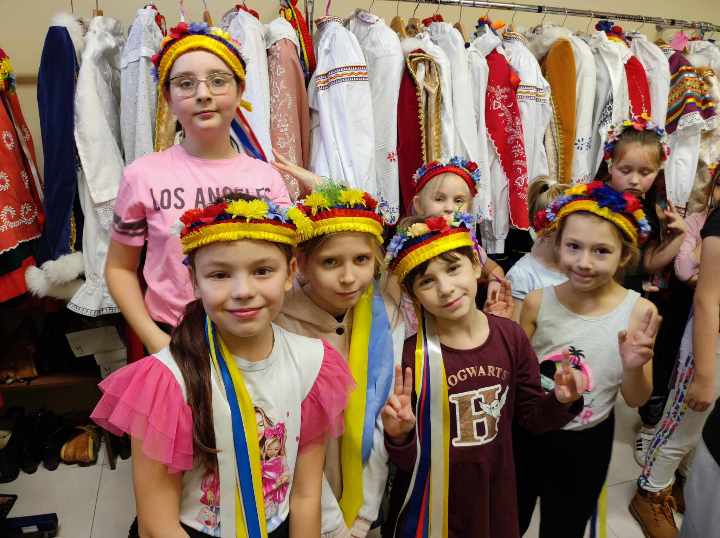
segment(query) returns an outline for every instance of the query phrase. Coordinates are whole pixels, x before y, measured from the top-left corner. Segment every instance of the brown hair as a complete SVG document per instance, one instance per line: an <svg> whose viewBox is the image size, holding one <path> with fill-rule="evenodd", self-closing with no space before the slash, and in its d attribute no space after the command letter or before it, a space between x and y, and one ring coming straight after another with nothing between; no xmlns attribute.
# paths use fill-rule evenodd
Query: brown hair
<svg viewBox="0 0 720 538"><path fill-rule="evenodd" d="M217 470L217 452L213 420L210 361L205 332L206 314L201 298L188 303L178 326L171 333L170 351L182 375L185 384L188 404L192 411L193 421L193 451L195 462L209 470ZM252 201L258 198L242 193L234 193L224 196L223 201L242 200ZM291 246L272 242L282 251L289 265L293 255ZM190 271L194 271L196 250L188 255L188 264Z"/></svg>
<svg viewBox="0 0 720 538"><path fill-rule="evenodd" d="M606 221L611 224L621 243L622 249L620 262L614 276L617 281L621 282L626 274L631 273L637 268L640 260L640 251L638 247L632 243L616 225L610 221ZM577 211L561 219L559 223L555 238L556 249L559 251L561 245L563 232L566 224L567 218L575 214L583 214L590 215L603 220L608 220L588 211Z"/></svg>
<svg viewBox="0 0 720 538"><path fill-rule="evenodd" d="M548 207L554 200L562 195L571 185L558 183L546 177L541 177L534 180L529 186L527 196L529 221L532 227L536 214L540 211Z"/></svg>

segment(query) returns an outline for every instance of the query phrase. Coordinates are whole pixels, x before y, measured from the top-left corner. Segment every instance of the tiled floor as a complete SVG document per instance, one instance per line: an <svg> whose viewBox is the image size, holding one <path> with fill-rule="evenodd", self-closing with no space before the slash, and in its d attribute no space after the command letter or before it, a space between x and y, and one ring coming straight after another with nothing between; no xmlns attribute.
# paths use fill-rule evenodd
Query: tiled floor
<svg viewBox="0 0 720 538"><path fill-rule="evenodd" d="M0 485L0 493L15 493L20 497L10 515L17 516L53 512L58 514L61 524L60 538L125 538L134 513L130 460L120 461L116 470L112 471L104 461L104 450L97 465L91 467L61 466L56 472L50 472L41 467L34 475L21 474L18 480L12 483ZM620 402L616 410L616 435L612 460L608 478L608 538L643 538L642 532L626 508L635 490L635 480L640 469L634 461L631 448L637 421L637 413ZM537 510L532 526L525 538L537 538Z"/></svg>

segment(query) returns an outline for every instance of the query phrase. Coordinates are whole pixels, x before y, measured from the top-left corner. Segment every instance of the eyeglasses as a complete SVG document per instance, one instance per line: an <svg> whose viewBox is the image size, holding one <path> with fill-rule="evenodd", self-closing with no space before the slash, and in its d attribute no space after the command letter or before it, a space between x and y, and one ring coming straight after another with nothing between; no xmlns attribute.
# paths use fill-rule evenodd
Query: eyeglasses
<svg viewBox="0 0 720 538"><path fill-rule="evenodd" d="M210 74L207 78L201 79L191 75L179 75L170 79L170 84L175 93L182 98L190 98L195 96L200 83L204 83L208 89L209 93L214 96L218 96L227 94L234 80L234 74L219 72Z"/></svg>

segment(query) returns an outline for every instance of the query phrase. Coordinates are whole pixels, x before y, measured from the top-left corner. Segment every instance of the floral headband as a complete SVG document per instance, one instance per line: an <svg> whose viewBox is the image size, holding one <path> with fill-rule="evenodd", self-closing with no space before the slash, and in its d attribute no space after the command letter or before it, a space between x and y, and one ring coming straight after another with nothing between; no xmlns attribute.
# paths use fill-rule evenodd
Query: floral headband
<svg viewBox="0 0 720 538"><path fill-rule="evenodd" d="M655 132L662 147L662 161L666 161L669 157L670 153L670 149L667 143L667 138L665 130L656 125L647 114L644 113L629 120L625 120L620 126L611 126L608 132L607 139L604 148L604 159L611 167L616 145L621 138L624 132L630 129L640 132L645 131Z"/></svg>
<svg viewBox="0 0 720 538"><path fill-rule="evenodd" d="M462 178L467 184L472 196L476 196L481 177L481 173L477 163L456 156L451 158L446 164L438 161L433 161L425 164L417 170L413 177L415 184L415 194L418 194L427 184L430 180L439 175L445 173L452 173Z"/></svg>
<svg viewBox="0 0 720 538"><path fill-rule="evenodd" d="M385 263L389 270L395 274L401 282L417 266L445 252L468 246L478 252L479 248L474 232L475 220L470 214L455 212L451 221L441 216L427 217L424 221L415 223L404 229L400 229L392 239L387 249Z"/></svg>
<svg viewBox="0 0 720 538"><path fill-rule="evenodd" d="M203 208L187 210L180 218L178 226L174 231L179 233L183 253L188 254L200 247L216 242L233 241L243 239L263 240L293 246L297 245L300 231L309 229L312 225L304 215L294 207L286 210L268 200L254 198L250 200L223 200Z"/></svg>
<svg viewBox="0 0 720 538"><path fill-rule="evenodd" d="M539 211L535 218L535 230L551 231L557 228L562 220L570 214L578 212L590 212L615 224L634 245L642 244L650 234L651 229L639 200L630 193L619 193L606 184L600 181L595 181L588 184L579 184L567 190L564 196L557 198L543 211Z"/></svg>
<svg viewBox="0 0 720 538"><path fill-rule="evenodd" d="M240 49L241 45L226 32L220 28L209 26L205 23L190 23L182 22L170 29L167 36L163 39L159 51L152 58L154 68L153 73L159 85L163 86L166 82L172 66L176 59L183 54L192 50L205 50L214 54L223 60L240 80L245 80L246 76L245 67L246 63L241 54Z"/></svg>
<svg viewBox="0 0 720 538"><path fill-rule="evenodd" d="M296 203L296 207L311 223L311 228L298 229L301 242L323 235L340 232L361 232L371 234L381 245L384 241L383 235L385 221L381 213L381 207L377 200L368 193L358 189L349 188L329 180L315 187L311 193L304 199Z"/></svg>
<svg viewBox="0 0 720 538"><path fill-rule="evenodd" d="M5 91L10 92L15 90L15 76L10 59L4 51L0 48L0 91Z"/></svg>

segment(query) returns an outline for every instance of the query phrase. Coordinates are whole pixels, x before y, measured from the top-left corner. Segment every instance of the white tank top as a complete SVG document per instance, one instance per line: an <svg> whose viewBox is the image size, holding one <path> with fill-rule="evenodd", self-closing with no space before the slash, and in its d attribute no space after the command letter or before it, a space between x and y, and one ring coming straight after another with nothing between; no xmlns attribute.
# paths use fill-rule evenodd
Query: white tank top
<svg viewBox="0 0 720 538"><path fill-rule="evenodd" d="M543 296L537 319L537 327L531 343L541 362L543 357L568 348L590 368L593 382L593 390L584 395L584 410L563 428L567 430L580 430L592 427L603 421L612 411L623 376L623 369L616 336L620 331L627 330L632 312L639 297L637 292L628 290L624 299L615 309L605 315L593 317L582 316L571 311L559 302L554 287L543 288Z"/></svg>

